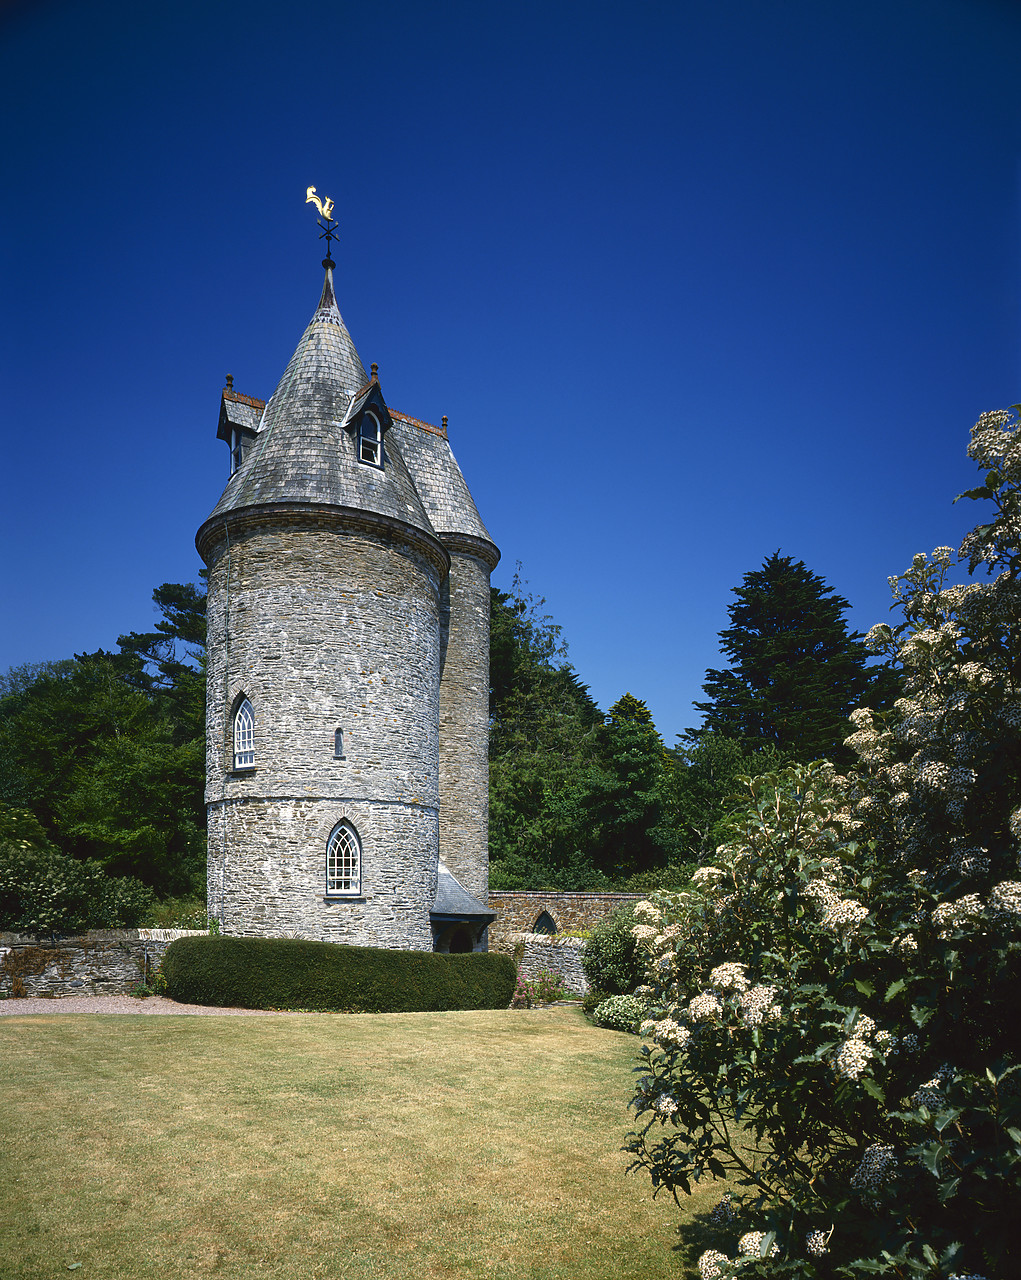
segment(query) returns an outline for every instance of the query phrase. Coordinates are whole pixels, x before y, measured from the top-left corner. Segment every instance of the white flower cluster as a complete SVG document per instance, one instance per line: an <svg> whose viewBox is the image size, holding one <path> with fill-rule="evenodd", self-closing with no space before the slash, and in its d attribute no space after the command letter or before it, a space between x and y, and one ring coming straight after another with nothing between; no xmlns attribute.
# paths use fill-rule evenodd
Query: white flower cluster
<svg viewBox="0 0 1021 1280"><path fill-rule="evenodd" d="M986 1277L977 1273L953 1273L948 1278L948 1280L986 1280Z"/></svg>
<svg viewBox="0 0 1021 1280"><path fill-rule="evenodd" d="M696 887L701 888L710 886L725 877L725 872L718 867L707 865L696 868L691 878L691 884Z"/></svg>
<svg viewBox="0 0 1021 1280"><path fill-rule="evenodd" d="M739 1253L746 1257L761 1257L763 1243L766 1237L765 1233L758 1231L751 1231L742 1235L738 1244ZM779 1255L779 1247L775 1241L770 1244L765 1256L770 1257Z"/></svg>
<svg viewBox="0 0 1021 1280"><path fill-rule="evenodd" d="M955 930L964 928L982 921L984 914L984 906L978 894L969 894L953 902L944 902L935 908L932 918L939 931L939 938L948 939Z"/></svg>
<svg viewBox="0 0 1021 1280"><path fill-rule="evenodd" d="M828 1253L828 1243L831 1233L825 1233L821 1230L815 1229L807 1233L805 1241L806 1250L812 1257L820 1257Z"/></svg>
<svg viewBox="0 0 1021 1280"><path fill-rule="evenodd" d="M944 1089L952 1077L952 1070L948 1064L944 1064L934 1075L931 1079L922 1084L911 1096L910 1101L915 1107L924 1107L931 1112L935 1112L941 1109L945 1103Z"/></svg>
<svg viewBox="0 0 1021 1280"><path fill-rule="evenodd" d="M647 900L642 900L635 906L634 915L647 923L658 924L662 921L662 913L656 905Z"/></svg>
<svg viewBox="0 0 1021 1280"><path fill-rule="evenodd" d="M661 1117L666 1118L677 1112L678 1105L674 1098L668 1094L661 1093L653 1100L653 1108Z"/></svg>
<svg viewBox="0 0 1021 1280"><path fill-rule="evenodd" d="M1021 882L1015 881L1005 881L998 884L991 890L989 902L990 911L1000 915L1013 916L1021 916Z"/></svg>
<svg viewBox="0 0 1021 1280"><path fill-rule="evenodd" d="M758 985L740 994L739 1001L743 1025L751 1027L761 1025L766 1022L778 1021L782 1015L781 1007L774 1001L778 990L775 985Z"/></svg>
<svg viewBox="0 0 1021 1280"><path fill-rule="evenodd" d="M723 1010L722 1004L718 996L712 991L705 991L696 996L688 1005L688 1015L694 1021L709 1021L719 1017Z"/></svg>
<svg viewBox="0 0 1021 1280"><path fill-rule="evenodd" d="M859 1165L851 1179L851 1187L863 1194L873 1195L893 1176L898 1164L892 1145L875 1143L867 1148Z"/></svg>
<svg viewBox="0 0 1021 1280"><path fill-rule="evenodd" d="M643 1023L643 1034L650 1034L661 1047L668 1047L681 1049L685 1048L692 1035L689 1029L670 1017L657 1021Z"/></svg>
<svg viewBox="0 0 1021 1280"><path fill-rule="evenodd" d="M717 1203L707 1216L708 1223L718 1228L730 1226L739 1219L739 1211L733 1200L731 1193L726 1193Z"/></svg>
<svg viewBox="0 0 1021 1280"><path fill-rule="evenodd" d="M941 870L948 870L962 876L975 876L984 874L989 868L988 850L983 847L965 847L953 846L942 863Z"/></svg>
<svg viewBox="0 0 1021 1280"><path fill-rule="evenodd" d="M851 935L869 914L869 910L852 899L844 899L825 881L817 879L809 882L804 889L805 895L815 901L821 912L820 920L824 927L831 929L842 937Z"/></svg>
<svg viewBox="0 0 1021 1280"><path fill-rule="evenodd" d="M844 1042L836 1055L835 1064L838 1074L848 1079L857 1080L873 1058L873 1050L865 1041L853 1038Z"/></svg>
<svg viewBox="0 0 1021 1280"><path fill-rule="evenodd" d="M749 983L744 971L747 967L744 963L726 962L711 970L710 981L713 987L720 991L731 991L742 992L748 989Z"/></svg>
<svg viewBox="0 0 1021 1280"><path fill-rule="evenodd" d="M918 944L916 939L912 933L908 932L897 938L894 944L895 950L903 954L918 952Z"/></svg>
<svg viewBox="0 0 1021 1280"><path fill-rule="evenodd" d="M701 1280L720 1280L725 1274L722 1268L731 1262L730 1258L716 1250L707 1250L700 1257L698 1261L698 1267Z"/></svg>
<svg viewBox="0 0 1021 1280"><path fill-rule="evenodd" d="M876 1054L876 1048L884 1053L889 1052L896 1047L897 1039L890 1032L883 1030L877 1032L875 1022L869 1015L858 1014L850 1036L842 1045L835 1056L834 1065L839 1075L847 1079L858 1080ZM875 1048L868 1041L874 1041Z"/></svg>
<svg viewBox="0 0 1021 1280"><path fill-rule="evenodd" d="M640 944L645 943L650 943L657 937L658 931L655 927L644 923L640 923L632 926L632 935Z"/></svg>

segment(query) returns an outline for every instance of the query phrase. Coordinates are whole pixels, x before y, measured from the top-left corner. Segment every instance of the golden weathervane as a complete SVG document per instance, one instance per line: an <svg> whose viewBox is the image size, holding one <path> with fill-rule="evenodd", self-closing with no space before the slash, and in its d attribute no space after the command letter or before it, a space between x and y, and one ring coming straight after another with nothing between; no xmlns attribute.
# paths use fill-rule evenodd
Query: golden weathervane
<svg viewBox="0 0 1021 1280"><path fill-rule="evenodd" d="M317 195L315 186L309 186L307 190L305 203L313 203L316 207L319 213L320 217L326 219L327 222L333 221L332 214L334 203L332 199L328 197L321 201Z"/></svg>

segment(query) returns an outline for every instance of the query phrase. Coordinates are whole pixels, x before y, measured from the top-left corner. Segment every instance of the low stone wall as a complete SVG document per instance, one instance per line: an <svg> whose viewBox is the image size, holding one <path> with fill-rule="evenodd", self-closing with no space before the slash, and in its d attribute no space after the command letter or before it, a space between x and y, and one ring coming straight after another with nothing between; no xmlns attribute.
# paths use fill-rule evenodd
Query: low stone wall
<svg viewBox="0 0 1021 1280"><path fill-rule="evenodd" d="M580 995L585 995L590 988L581 965L586 943L584 939L555 937L525 932L511 936L517 953L518 948L523 948L518 970L526 977L535 978L541 970L548 970L559 975L568 991Z"/></svg>
<svg viewBox="0 0 1021 1280"><path fill-rule="evenodd" d="M155 969L171 942L180 937L201 935L204 931L163 929L93 930L83 935L54 940L13 933L0 932L0 996L43 996L127 994L144 979L142 975Z"/></svg>
<svg viewBox="0 0 1021 1280"><path fill-rule="evenodd" d="M491 891L488 898L490 909L497 913L497 918L489 929L489 950L512 952L513 946L509 939L512 934L532 933L544 914L552 920L553 928L539 931L549 933L590 928L625 902L641 900L645 895L633 893L614 893Z"/></svg>

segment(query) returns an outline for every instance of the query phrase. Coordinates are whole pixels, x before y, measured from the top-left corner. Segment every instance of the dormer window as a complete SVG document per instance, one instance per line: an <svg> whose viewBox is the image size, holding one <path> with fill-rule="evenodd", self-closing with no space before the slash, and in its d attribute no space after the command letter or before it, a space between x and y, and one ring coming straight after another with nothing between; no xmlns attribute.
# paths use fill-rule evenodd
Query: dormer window
<svg viewBox="0 0 1021 1280"><path fill-rule="evenodd" d="M231 474L233 475L239 468L242 464L244 459L244 438L243 434L240 430L235 428L232 432L231 453Z"/></svg>
<svg viewBox="0 0 1021 1280"><path fill-rule="evenodd" d="M359 424L358 433L358 458L360 462L382 468L383 464L383 452L382 429L379 421L373 413L367 411L363 414Z"/></svg>

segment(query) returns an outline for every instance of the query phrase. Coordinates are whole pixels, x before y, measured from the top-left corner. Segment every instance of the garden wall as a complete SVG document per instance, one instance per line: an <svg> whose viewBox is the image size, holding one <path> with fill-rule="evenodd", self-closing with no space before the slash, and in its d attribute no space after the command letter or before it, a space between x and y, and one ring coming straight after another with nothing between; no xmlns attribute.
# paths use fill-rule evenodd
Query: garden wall
<svg viewBox="0 0 1021 1280"><path fill-rule="evenodd" d="M560 976L566 989L578 995L585 995L589 988L581 964L586 940L574 938L555 938L548 935L525 933L512 935L515 946L515 958L518 958L517 948L523 949L519 960L519 970L524 977L535 978L541 970L552 971Z"/></svg>
<svg viewBox="0 0 1021 1280"><path fill-rule="evenodd" d="M155 968L172 941L183 936L201 935L204 931L164 929L92 930L84 935L53 940L0 931L0 996L50 996L126 994L143 980L144 973Z"/></svg>
<svg viewBox="0 0 1021 1280"><path fill-rule="evenodd" d="M497 912L497 919L488 930L489 950L513 952L512 934L533 933L543 914L551 918L554 928L539 929L539 933L548 933L588 929L626 902L641 900L646 895L634 893L612 893L491 891L488 900L490 909Z"/></svg>

